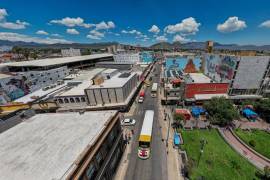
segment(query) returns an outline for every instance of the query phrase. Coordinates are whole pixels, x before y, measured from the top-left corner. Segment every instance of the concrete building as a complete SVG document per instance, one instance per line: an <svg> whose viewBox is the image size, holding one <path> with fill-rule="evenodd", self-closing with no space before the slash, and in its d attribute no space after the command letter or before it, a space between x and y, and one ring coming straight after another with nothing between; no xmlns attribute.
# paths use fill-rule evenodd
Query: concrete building
<svg viewBox="0 0 270 180"><path fill-rule="evenodd" d="M125 104L127 100L131 98L132 94L134 94L135 90L136 90L140 80L140 76L135 72L126 72L122 73L119 73L106 81L100 85L95 85L91 86L85 90L87 97L89 105L90 106L97 106L114 105Z"/></svg>
<svg viewBox="0 0 270 180"><path fill-rule="evenodd" d="M9 70L9 72L21 72L37 70L45 70L52 69L64 66L66 66L69 68L78 68L93 67L98 62L109 61L113 61L113 55L104 53L105 54L97 54L81 56L70 57L54 58L43 59L28 61L22 61L18 62L6 63L0 65L0 69L6 69L3 67L7 67Z"/></svg>
<svg viewBox="0 0 270 180"><path fill-rule="evenodd" d="M229 85L230 84L226 83L215 82L208 77L201 73L190 73L185 76L185 86L184 95L185 99L191 99L196 100L194 99L196 95L203 95L207 94L222 95L227 94L229 86Z"/></svg>
<svg viewBox="0 0 270 180"><path fill-rule="evenodd" d="M229 95L235 96L240 95L261 95L263 92L263 90L268 88L267 82L266 82L269 76L270 66L270 56L232 56L217 54L205 54L205 60L204 73L213 80L217 82L225 82L230 84L229 89Z"/></svg>
<svg viewBox="0 0 270 180"><path fill-rule="evenodd" d="M106 69L103 68L98 68L90 70L80 71L78 73L69 75L65 78L65 82L69 88L63 91L61 91L54 96L54 99L60 107L83 107L87 106L87 97L85 93L85 89L92 85L93 83L92 79L96 76L100 74Z"/></svg>
<svg viewBox="0 0 270 180"><path fill-rule="evenodd" d="M124 145L118 112L114 111L97 111L95 112L73 113L59 113L39 114L32 117L4 132L0 134L0 175L1 179L39 180L58 179L79 179L83 180L88 179L95 179L100 180L112 178L124 149Z"/></svg>
<svg viewBox="0 0 270 180"><path fill-rule="evenodd" d="M96 63L96 67L99 68L109 68L121 70L128 70L133 69L131 68L135 65L132 63L123 63L111 61L106 61L108 62L100 62Z"/></svg>
<svg viewBox="0 0 270 180"><path fill-rule="evenodd" d="M114 61L118 63L130 63L134 64L140 62L140 54L138 53L120 53L115 55L114 56Z"/></svg>
<svg viewBox="0 0 270 180"><path fill-rule="evenodd" d="M81 52L80 49L68 48L70 49L61 49L61 53L63 57L70 57L77 56L81 56Z"/></svg>

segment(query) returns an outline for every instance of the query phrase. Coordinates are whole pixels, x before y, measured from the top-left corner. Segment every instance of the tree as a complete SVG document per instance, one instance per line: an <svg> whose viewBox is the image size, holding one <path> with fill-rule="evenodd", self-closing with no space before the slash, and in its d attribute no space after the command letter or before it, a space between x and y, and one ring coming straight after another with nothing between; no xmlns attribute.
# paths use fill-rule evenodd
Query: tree
<svg viewBox="0 0 270 180"><path fill-rule="evenodd" d="M34 59L37 59L38 57L37 52L36 51L32 51L34 52L30 53L30 57Z"/></svg>
<svg viewBox="0 0 270 180"><path fill-rule="evenodd" d="M184 119L184 116L181 114L174 113L174 126L177 128L179 128L181 124L181 123Z"/></svg>
<svg viewBox="0 0 270 180"><path fill-rule="evenodd" d="M258 112L262 118L263 118L270 122L270 99L263 99L261 100L257 102L256 101L255 108L256 112Z"/></svg>
<svg viewBox="0 0 270 180"><path fill-rule="evenodd" d="M225 126L229 124L235 119L239 118L239 114L237 110L234 107L232 102L224 97L214 97L209 101L205 103L204 103L203 107L206 109L210 116L210 121L213 125L214 124L222 126Z"/></svg>

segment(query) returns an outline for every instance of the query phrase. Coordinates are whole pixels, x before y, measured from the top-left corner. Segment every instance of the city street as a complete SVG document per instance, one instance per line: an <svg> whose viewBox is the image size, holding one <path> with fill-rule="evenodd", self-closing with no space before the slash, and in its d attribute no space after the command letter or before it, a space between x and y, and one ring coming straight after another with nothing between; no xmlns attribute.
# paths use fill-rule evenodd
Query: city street
<svg viewBox="0 0 270 180"><path fill-rule="evenodd" d="M136 119L137 122L134 128L134 136L131 146L131 152L128 156L128 160L129 162L127 171L125 179L130 180L141 180L158 179L167 180L167 159L166 151L165 142L162 141L161 131L161 127L158 120L159 116L158 107L158 98L152 98L150 93L152 87L147 87L145 90L145 99L142 104L138 104L136 109L132 118ZM147 110L155 110L153 129L152 133L151 150L151 154L150 158L146 160L142 160L138 158L137 154L138 144L138 140L143 121L145 112ZM160 71L160 65L155 64L156 71L152 73L153 77L152 82L156 82L159 83ZM157 76L154 75L157 74Z"/></svg>

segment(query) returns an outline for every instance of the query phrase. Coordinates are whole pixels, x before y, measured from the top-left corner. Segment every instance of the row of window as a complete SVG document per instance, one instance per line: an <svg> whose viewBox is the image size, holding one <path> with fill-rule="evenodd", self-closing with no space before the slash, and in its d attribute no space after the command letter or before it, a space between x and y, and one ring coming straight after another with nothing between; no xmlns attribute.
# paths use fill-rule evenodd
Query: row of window
<svg viewBox="0 0 270 180"><path fill-rule="evenodd" d="M85 97L74 97L76 98L70 97L72 98L62 98L64 99L61 98L57 99L57 100L59 104L68 103L75 103L86 102L86 101Z"/></svg>
<svg viewBox="0 0 270 180"><path fill-rule="evenodd" d="M103 144L99 149L92 161L89 165L87 170L86 171L86 179L94 179L96 176L98 172L98 171L102 165L103 161L105 160L106 156L111 149L113 145L115 140L118 136L118 135L121 130L120 125L118 124L116 124L113 129L112 129L110 133L106 138L105 142ZM84 179L83 177L80 179Z"/></svg>

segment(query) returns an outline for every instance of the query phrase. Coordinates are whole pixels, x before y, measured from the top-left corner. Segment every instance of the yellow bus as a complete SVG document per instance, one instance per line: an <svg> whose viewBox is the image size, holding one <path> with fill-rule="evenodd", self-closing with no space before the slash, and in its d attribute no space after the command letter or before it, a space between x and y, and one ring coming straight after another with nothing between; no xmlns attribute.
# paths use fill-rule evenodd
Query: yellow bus
<svg viewBox="0 0 270 180"><path fill-rule="evenodd" d="M139 138L138 156L139 158L144 159L148 159L150 156L150 151L152 132L153 123L154 115L154 111L152 110L147 110L145 113L145 115L141 131Z"/></svg>

